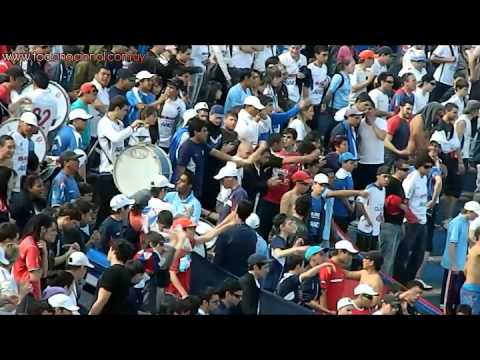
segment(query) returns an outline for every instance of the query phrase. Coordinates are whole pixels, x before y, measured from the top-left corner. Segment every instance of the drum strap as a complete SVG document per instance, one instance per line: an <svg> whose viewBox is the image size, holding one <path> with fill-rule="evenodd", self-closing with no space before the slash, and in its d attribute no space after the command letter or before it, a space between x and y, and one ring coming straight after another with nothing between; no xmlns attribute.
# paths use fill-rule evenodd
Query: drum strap
<svg viewBox="0 0 480 360"><path fill-rule="evenodd" d="M107 159L111 166L112 164L113 166L113 162L112 161L106 152L101 145L99 141L98 143L99 147L102 152L103 152ZM104 140L105 138L110 145L110 140L106 137L103 137Z"/></svg>

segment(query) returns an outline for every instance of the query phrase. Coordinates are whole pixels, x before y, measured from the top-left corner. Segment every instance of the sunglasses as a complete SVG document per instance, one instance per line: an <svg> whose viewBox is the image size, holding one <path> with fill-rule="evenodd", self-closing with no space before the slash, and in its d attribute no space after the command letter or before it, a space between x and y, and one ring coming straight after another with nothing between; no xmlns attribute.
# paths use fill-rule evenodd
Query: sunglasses
<svg viewBox="0 0 480 360"><path fill-rule="evenodd" d="M424 165L424 168L427 169L431 169L432 167L432 165Z"/></svg>
<svg viewBox="0 0 480 360"><path fill-rule="evenodd" d="M436 86L436 82L430 82L430 85L435 86Z"/></svg>
<svg viewBox="0 0 480 360"><path fill-rule="evenodd" d="M234 294L231 294L237 298L242 298L243 295L241 294L232 293Z"/></svg>
<svg viewBox="0 0 480 360"><path fill-rule="evenodd" d="M394 81L390 81L386 80L385 82L389 84L394 84Z"/></svg>
<svg viewBox="0 0 480 360"><path fill-rule="evenodd" d="M366 294L362 294L362 296L369 300L373 300L373 296L371 295Z"/></svg>
<svg viewBox="0 0 480 360"><path fill-rule="evenodd" d="M409 168L399 168L399 170L404 171L409 171Z"/></svg>

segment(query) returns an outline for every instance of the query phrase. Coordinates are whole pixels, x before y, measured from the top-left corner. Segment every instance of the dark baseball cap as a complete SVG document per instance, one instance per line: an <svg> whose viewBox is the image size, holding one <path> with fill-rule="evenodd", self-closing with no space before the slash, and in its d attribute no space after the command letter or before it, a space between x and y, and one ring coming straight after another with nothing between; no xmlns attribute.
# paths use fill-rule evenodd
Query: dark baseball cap
<svg viewBox="0 0 480 360"><path fill-rule="evenodd" d="M78 159L82 157L82 155L78 154L73 151L66 151L61 155L60 160L60 162L64 163L65 162L73 160L80 160Z"/></svg>
<svg viewBox="0 0 480 360"><path fill-rule="evenodd" d="M211 107L210 113L211 115L215 115L217 117L224 117L224 107L221 105L215 105Z"/></svg>
<svg viewBox="0 0 480 360"><path fill-rule="evenodd" d="M376 54L380 56L383 55L392 55L393 53L392 49L388 46L381 46L383 47L379 47L376 51Z"/></svg>
<svg viewBox="0 0 480 360"><path fill-rule="evenodd" d="M121 80L120 79L124 80L128 80L135 81L135 77L133 73L127 69L119 69L116 74L117 80Z"/></svg>
<svg viewBox="0 0 480 360"><path fill-rule="evenodd" d="M248 265L252 266L253 265L264 265L272 262L272 260L263 255L257 254L252 254L248 259Z"/></svg>

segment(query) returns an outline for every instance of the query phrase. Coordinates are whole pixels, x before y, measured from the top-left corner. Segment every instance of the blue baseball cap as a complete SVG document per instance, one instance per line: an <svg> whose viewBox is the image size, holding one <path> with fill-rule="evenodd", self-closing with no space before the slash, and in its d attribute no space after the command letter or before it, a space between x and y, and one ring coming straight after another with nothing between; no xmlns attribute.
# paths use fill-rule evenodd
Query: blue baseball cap
<svg viewBox="0 0 480 360"><path fill-rule="evenodd" d="M341 163L352 160L353 161L358 161L358 159L354 157L354 155L353 154L349 152L344 152L346 153L342 153L339 157L339 162Z"/></svg>
<svg viewBox="0 0 480 360"><path fill-rule="evenodd" d="M310 246L306 251L304 257L305 255L305 260L309 261L311 258L313 256L318 253L328 251L328 248L324 248L320 246Z"/></svg>
<svg viewBox="0 0 480 360"><path fill-rule="evenodd" d="M214 116L219 117L223 118L224 116L224 107L221 105L213 105L210 111L210 115L216 115Z"/></svg>

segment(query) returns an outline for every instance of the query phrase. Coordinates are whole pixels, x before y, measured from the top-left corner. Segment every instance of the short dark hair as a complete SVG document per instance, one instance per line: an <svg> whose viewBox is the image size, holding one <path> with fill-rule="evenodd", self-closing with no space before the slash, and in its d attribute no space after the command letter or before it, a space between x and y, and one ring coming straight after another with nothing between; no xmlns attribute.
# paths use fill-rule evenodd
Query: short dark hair
<svg viewBox="0 0 480 360"><path fill-rule="evenodd" d="M29 236L33 237L35 241L41 240L40 236L41 228L49 229L55 222L52 217L42 213L41 214L35 215L29 219L25 226L23 230L22 238Z"/></svg>
<svg viewBox="0 0 480 360"><path fill-rule="evenodd" d="M301 196L296 199L294 207L297 214L303 217L304 217L308 216L310 209L310 199L309 195L306 194Z"/></svg>
<svg viewBox="0 0 480 360"><path fill-rule="evenodd" d="M455 313L458 314L458 313L462 313L468 315L472 315L472 309L470 305L466 304L460 304L458 305L457 305Z"/></svg>
<svg viewBox="0 0 480 360"><path fill-rule="evenodd" d="M148 117L152 115L157 115L157 110L154 108L156 107L145 107L140 113L140 119L143 120L144 120Z"/></svg>
<svg viewBox="0 0 480 360"><path fill-rule="evenodd" d="M329 52L329 48L328 45L315 45L313 51L314 49L314 54L319 54L323 52Z"/></svg>
<svg viewBox="0 0 480 360"><path fill-rule="evenodd" d="M456 103L450 103L450 102L444 105L446 106L444 108L446 113L447 112L452 111L454 109L458 109L458 105L454 104Z"/></svg>
<svg viewBox="0 0 480 360"><path fill-rule="evenodd" d="M386 81L388 77L390 77L394 78L394 75L392 73L388 72L383 72L379 74L377 79L379 83L384 82Z"/></svg>
<svg viewBox="0 0 480 360"><path fill-rule="evenodd" d="M25 76L24 72L20 66L16 65L15 65L11 67L5 72L8 77L13 77L11 78L17 79Z"/></svg>
<svg viewBox="0 0 480 360"><path fill-rule="evenodd" d="M93 193L93 189L92 185L89 184L85 182L80 182L78 185L81 196L91 193Z"/></svg>
<svg viewBox="0 0 480 360"><path fill-rule="evenodd" d="M297 152L298 152L303 155L312 153L316 148L315 147L311 142L303 141L297 146Z"/></svg>
<svg viewBox="0 0 480 360"><path fill-rule="evenodd" d="M463 78L458 78L455 82L454 84L455 90L461 89L469 86L469 84L467 80Z"/></svg>
<svg viewBox="0 0 480 360"><path fill-rule="evenodd" d="M0 224L0 243L1 243L8 239L15 239L18 233L16 225L11 223L6 222Z"/></svg>
<svg viewBox="0 0 480 360"><path fill-rule="evenodd" d="M267 70L270 66L274 66L280 63L278 56L272 56L268 58L267 58L265 62L265 67Z"/></svg>
<svg viewBox="0 0 480 360"><path fill-rule="evenodd" d="M142 274L145 273L145 267L143 263L139 260L133 259L131 259L125 262L125 269L129 272L132 277L138 274Z"/></svg>
<svg viewBox="0 0 480 360"><path fill-rule="evenodd" d="M188 126L188 132L190 137L193 137L195 134L195 132L201 132L202 128L208 128L206 123L198 118L199 117L194 117L190 122Z"/></svg>
<svg viewBox="0 0 480 360"><path fill-rule="evenodd" d="M86 214L90 212L93 208L93 204L86 200L81 198L80 198L76 200L74 204L80 212L82 214Z"/></svg>
<svg viewBox="0 0 480 360"><path fill-rule="evenodd" d="M405 98L401 100L399 104L400 107L406 106L408 104L412 106L413 106L413 101L407 98Z"/></svg>
<svg viewBox="0 0 480 360"><path fill-rule="evenodd" d="M304 141L313 142L315 142L320 141L321 137L320 133L318 131L314 130L312 130L305 136Z"/></svg>
<svg viewBox="0 0 480 360"><path fill-rule="evenodd" d="M48 88L50 81L46 73L42 71L37 71L32 74L32 80L35 84L35 85L41 89L45 89L44 90Z"/></svg>
<svg viewBox="0 0 480 360"><path fill-rule="evenodd" d="M151 247L155 247L157 246L165 243L165 238L160 234L154 231L150 231L145 237L145 243L150 244Z"/></svg>
<svg viewBox="0 0 480 360"><path fill-rule="evenodd" d="M72 220L76 220L80 221L81 219L82 214L81 212L75 204L71 203L65 203L60 206L58 214L58 217L67 217L67 216Z"/></svg>
<svg viewBox="0 0 480 360"><path fill-rule="evenodd" d="M409 72L408 72L404 74L403 74L401 78L402 83L403 83L407 82L410 76L414 76L414 74Z"/></svg>
<svg viewBox="0 0 480 360"><path fill-rule="evenodd" d="M130 243L123 239L118 239L113 241L112 240L111 249L115 255L118 260L124 262L124 263L133 257L134 253L134 249L132 245Z"/></svg>
<svg viewBox="0 0 480 360"><path fill-rule="evenodd" d="M117 107L121 109L127 105L128 105L128 103L125 97L121 95L117 95L111 99L109 107L109 111L115 111L115 110Z"/></svg>
<svg viewBox="0 0 480 360"><path fill-rule="evenodd" d="M428 74L423 75L421 81L423 83L434 81L436 79L433 76L433 75L426 73Z"/></svg>
<svg viewBox="0 0 480 360"><path fill-rule="evenodd" d="M157 218L157 222L169 228L172 226L173 222L173 214L168 210L162 210L159 214Z"/></svg>
<svg viewBox="0 0 480 360"><path fill-rule="evenodd" d="M374 103L370 96L369 96L367 92L363 92L359 94L355 102L355 103L364 102L368 102L374 107L375 107Z"/></svg>
<svg viewBox="0 0 480 360"><path fill-rule="evenodd" d="M240 74L239 81L241 82L245 80L245 79L249 79L251 76L252 72L249 70L247 71L242 71Z"/></svg>
<svg viewBox="0 0 480 360"><path fill-rule="evenodd" d="M232 294L237 291L242 290L242 288L240 283L237 279L229 278L228 278L224 280L224 281L219 292L219 294L220 298L224 299L227 291Z"/></svg>
<svg viewBox="0 0 480 360"><path fill-rule="evenodd" d="M246 220L250 215L253 211L253 205L251 201L247 200L241 200L238 204L237 210L237 214L242 221L245 222Z"/></svg>
<svg viewBox="0 0 480 360"><path fill-rule="evenodd" d="M303 264L304 260L303 256L297 255L290 255L292 256L288 256L286 260L285 269L286 272L293 270L298 266L300 266Z"/></svg>
<svg viewBox="0 0 480 360"><path fill-rule="evenodd" d="M42 181L39 175L35 174L30 174L25 177L22 188L27 191L33 187L36 182L42 182Z"/></svg>
<svg viewBox="0 0 480 360"><path fill-rule="evenodd" d="M430 163L433 165L434 162L433 161L431 157L425 152L426 153L421 153L416 157L415 164L415 168L418 169L428 163Z"/></svg>
<svg viewBox="0 0 480 360"><path fill-rule="evenodd" d="M48 272L46 282L47 286L54 287L62 287L71 286L74 280L74 279L73 275L69 272L64 270L54 270Z"/></svg>
<svg viewBox="0 0 480 360"><path fill-rule="evenodd" d="M185 175L187 178L188 184L192 186L193 186L194 180L194 174L189 170L185 170L185 172L181 175Z"/></svg>
<svg viewBox="0 0 480 360"><path fill-rule="evenodd" d="M177 54L179 52L183 53L187 52L187 51L192 49L192 45L176 45Z"/></svg>
<svg viewBox="0 0 480 360"><path fill-rule="evenodd" d="M292 128L286 128L283 132L283 134L288 134L292 135L293 139L296 140L298 136L298 134L296 130Z"/></svg>
<svg viewBox="0 0 480 360"><path fill-rule="evenodd" d="M282 135L280 134L273 134L267 139L267 143L270 147L274 145L274 144L281 143L282 139Z"/></svg>
<svg viewBox="0 0 480 360"><path fill-rule="evenodd" d="M218 294L218 292L215 288L211 287L207 287L202 291L200 293L200 298L202 302L205 301L209 302L214 295L217 294Z"/></svg>
<svg viewBox="0 0 480 360"><path fill-rule="evenodd" d="M99 63L96 67L96 74L97 74L103 69L104 69L110 72L111 74L111 71L107 66L105 63Z"/></svg>
<svg viewBox="0 0 480 360"><path fill-rule="evenodd" d="M6 135L1 135L0 138L0 147L1 147L5 146L7 141L14 141L13 137L9 135L4 134Z"/></svg>
<svg viewBox="0 0 480 360"><path fill-rule="evenodd" d="M479 238L480 236L480 227L479 227L474 231L474 235L475 239Z"/></svg>
<svg viewBox="0 0 480 360"><path fill-rule="evenodd" d="M404 159L397 159L394 163L394 171L395 171L401 168L406 164L408 164L406 160Z"/></svg>
<svg viewBox="0 0 480 360"><path fill-rule="evenodd" d="M270 96L261 94L259 97L260 103L264 106L268 106L269 104L273 104L273 98Z"/></svg>
<svg viewBox="0 0 480 360"><path fill-rule="evenodd" d="M283 213L280 213L274 216L276 217L273 218L272 225L277 229L279 229L281 225L285 224L285 222L289 219L288 215Z"/></svg>
<svg viewBox="0 0 480 360"><path fill-rule="evenodd" d="M340 146L342 142L347 141L348 143L348 140L346 136L342 135L338 135L331 139L331 146L332 150L336 150L334 149Z"/></svg>

